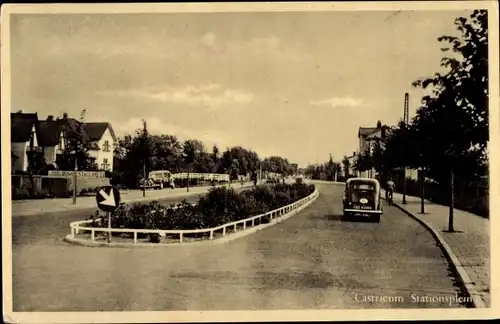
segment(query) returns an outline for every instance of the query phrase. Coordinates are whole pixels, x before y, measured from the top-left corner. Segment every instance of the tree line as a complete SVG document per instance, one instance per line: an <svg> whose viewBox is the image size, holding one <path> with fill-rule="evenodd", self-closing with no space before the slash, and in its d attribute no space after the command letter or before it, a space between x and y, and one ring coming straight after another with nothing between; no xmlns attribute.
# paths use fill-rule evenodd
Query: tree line
<svg viewBox="0 0 500 324"><path fill-rule="evenodd" d="M229 174L231 179L235 180L242 176L249 176L253 179L258 178L260 171L266 173L270 172L281 174L285 176L294 174L297 168L285 158L274 156L261 159L255 151L240 146L228 147L222 152L216 144L208 150L202 141L195 139L181 141L174 135L154 135L148 133L146 125L142 129L136 130L133 135L129 134L119 138L114 151L114 177L120 177L120 182L128 186L134 185L146 173L153 170L168 170L173 173L187 172L204 173L220 173Z"/></svg>
<svg viewBox="0 0 500 324"><path fill-rule="evenodd" d="M418 80L413 83L413 87L429 90L430 94L423 97L421 104L412 120L407 124L401 121L387 132L388 136L375 144L373 148L359 154L354 163L354 168L359 171L374 169L380 174L390 174L395 168L408 167L425 171L425 177L441 184L448 184L453 176L456 184L466 185L487 177L488 169L487 148L489 127L488 122L488 28L487 10L475 10L469 18L459 17L455 21L460 37L444 36L437 38L442 45L441 51L445 54L441 61L441 66L445 67L447 72ZM344 164L349 162L344 159Z"/></svg>
<svg viewBox="0 0 500 324"><path fill-rule="evenodd" d="M341 174L342 169L340 163L334 162L332 156L330 155L329 161L325 163L321 164L308 165L304 171L304 175L309 178L316 180L324 180L329 181L340 180Z"/></svg>

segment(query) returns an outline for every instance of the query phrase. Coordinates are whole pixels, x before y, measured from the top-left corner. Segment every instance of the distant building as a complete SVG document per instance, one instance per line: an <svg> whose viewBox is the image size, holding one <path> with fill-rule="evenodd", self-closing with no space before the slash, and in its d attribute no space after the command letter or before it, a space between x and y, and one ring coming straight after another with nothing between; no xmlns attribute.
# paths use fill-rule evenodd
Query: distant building
<svg viewBox="0 0 500 324"><path fill-rule="evenodd" d="M359 127L358 134L359 146L356 154L363 154L367 149L372 153L374 148L377 142L383 147L384 145L384 140L388 134L390 127L382 125L381 121L378 121L376 127ZM376 171L373 169L359 172L358 176L365 177L374 178L376 175Z"/></svg>
<svg viewBox="0 0 500 324"><path fill-rule="evenodd" d="M77 119L69 118L66 114L61 118L54 119L54 116L48 116L47 120L38 120L37 113L25 113L20 112L11 114L11 138L12 148L11 152L12 166L12 171L26 171L28 167L27 151L31 148L43 152L46 164L54 164L57 160L58 155L62 154L69 140L76 138L86 145L88 150L89 156L94 158L97 165L100 170L109 171L113 171L113 152L115 144L117 140L110 123L105 122L97 123L83 123L83 126Z"/></svg>
<svg viewBox="0 0 500 324"><path fill-rule="evenodd" d="M356 159L356 152L353 152L352 155L347 157L347 160L349 164L349 168L346 171L343 164L341 169L342 170L342 174L344 177L351 176L358 176L358 172L356 171L354 167Z"/></svg>
<svg viewBox="0 0 500 324"><path fill-rule="evenodd" d="M358 137L359 143L358 153L362 153L369 149L372 151L376 143L380 143L382 147L384 144L383 140L386 138L390 130L390 126L382 125L381 121L378 121L376 127L359 127L358 133Z"/></svg>
<svg viewBox="0 0 500 324"><path fill-rule="evenodd" d="M376 144L379 143L383 149L385 144L384 140L386 139L392 129L388 126L382 124L381 121L378 121L376 127L359 127L358 134L359 146L356 154L361 154L368 150L372 153ZM365 170L367 171L358 172L357 176L373 178L376 177L376 173L375 169ZM418 171L414 169L406 169L406 178L416 180L418 175ZM403 169L399 168L394 170L397 174L402 173ZM355 159L353 157L353 162Z"/></svg>

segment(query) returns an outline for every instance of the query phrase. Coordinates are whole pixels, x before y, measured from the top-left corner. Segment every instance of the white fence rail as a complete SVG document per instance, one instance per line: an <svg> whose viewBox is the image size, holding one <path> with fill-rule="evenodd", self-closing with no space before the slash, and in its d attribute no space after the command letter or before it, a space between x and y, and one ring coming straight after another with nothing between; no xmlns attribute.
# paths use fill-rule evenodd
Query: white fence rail
<svg viewBox="0 0 500 324"><path fill-rule="evenodd" d="M144 234L174 235L178 235L179 239L179 243L183 243L184 235L189 234L196 234L209 233L209 239L213 241L214 233L221 232L222 236L226 236L227 230L229 228L233 228L235 232L238 226L242 225L244 230L248 227L262 224L262 218L267 218L271 221L277 218L301 207L317 197L319 193L316 188L313 193L308 196L288 205L282 207L268 212L241 220L228 223L212 228L189 230L171 230L149 229L136 229L114 228L109 228L89 227L83 226L95 221L93 220L78 221L70 223L71 237L74 238L81 231L90 231L91 237L91 241L94 242L96 237L96 233L129 233L133 234L133 244L137 243L139 233Z"/></svg>
<svg viewBox="0 0 500 324"><path fill-rule="evenodd" d="M189 173L189 179L196 179L210 181L229 181L229 176L228 174L206 173ZM176 173L172 174L172 178L175 179L187 179L188 177L188 173L184 172L185 173Z"/></svg>

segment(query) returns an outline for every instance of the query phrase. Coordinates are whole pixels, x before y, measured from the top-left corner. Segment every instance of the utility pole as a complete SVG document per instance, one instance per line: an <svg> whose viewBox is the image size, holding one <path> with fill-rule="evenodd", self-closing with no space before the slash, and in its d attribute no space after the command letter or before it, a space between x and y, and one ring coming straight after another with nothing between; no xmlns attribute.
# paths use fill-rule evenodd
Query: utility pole
<svg viewBox="0 0 500 324"><path fill-rule="evenodd" d="M77 161L77 155L75 151L74 159L75 157L74 166L74 180L73 197L73 204L76 204L77 194L77 172L78 168Z"/></svg>
<svg viewBox="0 0 500 324"><path fill-rule="evenodd" d="M74 177L73 200L73 204L76 204L77 194L77 173L78 169L77 158L77 143L80 142L81 144L86 146L88 144L83 142L83 127L85 118L86 110L87 109L83 109L81 112L79 121L78 126L78 134L79 138L78 141L75 141L74 160L75 158L74 165Z"/></svg>
<svg viewBox="0 0 500 324"><path fill-rule="evenodd" d="M143 197L145 197L146 185L146 166L144 161L143 166L143 191L142 189L143 193Z"/></svg>
<svg viewBox="0 0 500 324"><path fill-rule="evenodd" d="M145 197L146 187L146 181L147 183L146 174L146 162L147 156L146 152L147 138L148 134L147 133L147 127L146 122L143 118L143 146L144 150L143 163L143 197Z"/></svg>
<svg viewBox="0 0 500 324"><path fill-rule="evenodd" d="M403 125L404 129L403 131L406 136L407 133L407 126L409 122L409 94L405 92L404 108ZM403 172L403 197L402 204L406 204L406 163L404 163ZM403 152L403 158L405 161L405 152Z"/></svg>
<svg viewBox="0 0 500 324"><path fill-rule="evenodd" d="M259 182L262 183L262 162L259 162Z"/></svg>

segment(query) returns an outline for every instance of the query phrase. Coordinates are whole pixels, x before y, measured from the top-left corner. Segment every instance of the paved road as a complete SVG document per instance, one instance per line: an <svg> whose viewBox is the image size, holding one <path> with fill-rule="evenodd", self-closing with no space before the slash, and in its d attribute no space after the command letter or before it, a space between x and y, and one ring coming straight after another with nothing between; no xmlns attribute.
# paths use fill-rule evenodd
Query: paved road
<svg viewBox="0 0 500 324"><path fill-rule="evenodd" d="M14 219L15 245L13 251L14 311L70 311L213 310L365 308L436 307L461 307L455 303L415 303L411 296L429 296L454 297L457 291L449 274L448 267L433 239L424 228L395 208L389 206L380 224L365 222L340 222L341 186L319 184L320 197L311 206L287 221L254 234L222 245L139 249L93 248L69 245L61 241L67 230L67 223L73 218L66 215L48 216L45 229L53 227L55 235L46 235L44 231L31 228L43 224L41 218L31 223L32 218ZM386 301L373 301L378 297Z"/></svg>

